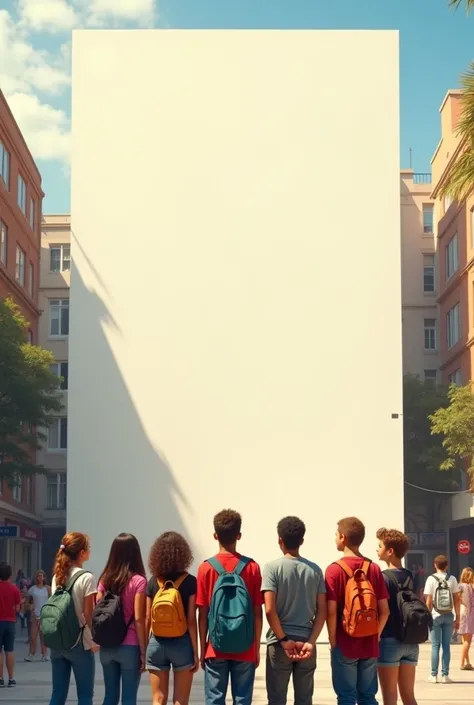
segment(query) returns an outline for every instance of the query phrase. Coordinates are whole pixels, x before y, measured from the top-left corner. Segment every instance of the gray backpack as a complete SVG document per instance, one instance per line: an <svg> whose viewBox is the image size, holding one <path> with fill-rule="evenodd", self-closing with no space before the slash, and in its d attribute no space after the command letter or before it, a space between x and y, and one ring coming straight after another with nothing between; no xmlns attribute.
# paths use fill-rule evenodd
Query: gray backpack
<svg viewBox="0 0 474 705"><path fill-rule="evenodd" d="M433 603L434 609L440 614L448 614L453 611L454 603L453 595L449 583L449 575L442 579L436 575L433 575L438 584L436 588Z"/></svg>

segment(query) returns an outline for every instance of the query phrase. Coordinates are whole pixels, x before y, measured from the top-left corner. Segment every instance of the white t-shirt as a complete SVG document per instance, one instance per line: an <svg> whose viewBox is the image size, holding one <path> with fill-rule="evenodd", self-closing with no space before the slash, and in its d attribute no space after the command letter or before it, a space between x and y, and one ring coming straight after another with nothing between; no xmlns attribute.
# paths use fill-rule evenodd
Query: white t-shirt
<svg viewBox="0 0 474 705"><path fill-rule="evenodd" d="M427 579L425 586L424 591L425 596L430 596L434 599L437 588L439 584L434 575L430 575ZM460 590L458 583L455 577L451 575L447 578L447 573L438 571L436 574L440 580L447 579L448 584L453 595L459 592ZM433 607L432 612L432 617L434 618L441 616Z"/></svg>
<svg viewBox="0 0 474 705"><path fill-rule="evenodd" d="M89 627L87 626L83 611L84 601L86 597L97 593L97 582L95 577L91 573L87 572L79 577L73 587L72 594L76 612L80 625L85 627L83 634L83 645L85 650L89 650L94 645ZM68 581L78 572L83 569L75 567L71 569L68 577ZM56 579L53 577L51 589L53 595L56 590Z"/></svg>
<svg viewBox="0 0 474 705"><path fill-rule="evenodd" d="M28 591L28 595L32 598L33 602L33 612L35 617L39 618L40 616L41 609L48 600L48 590L46 586L40 587L36 585L30 587Z"/></svg>

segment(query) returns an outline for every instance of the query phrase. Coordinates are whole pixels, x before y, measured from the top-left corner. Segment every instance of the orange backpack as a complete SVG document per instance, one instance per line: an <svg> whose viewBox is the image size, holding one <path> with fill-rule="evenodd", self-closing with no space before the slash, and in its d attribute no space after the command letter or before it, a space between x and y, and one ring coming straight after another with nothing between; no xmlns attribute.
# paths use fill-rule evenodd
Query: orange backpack
<svg viewBox="0 0 474 705"><path fill-rule="evenodd" d="M346 574L348 578L345 590L345 601L343 615L343 628L348 635L355 638L374 636L378 634L378 602L373 587L368 578L368 572L371 561L365 560L361 568L352 571L344 561L340 559L337 563Z"/></svg>

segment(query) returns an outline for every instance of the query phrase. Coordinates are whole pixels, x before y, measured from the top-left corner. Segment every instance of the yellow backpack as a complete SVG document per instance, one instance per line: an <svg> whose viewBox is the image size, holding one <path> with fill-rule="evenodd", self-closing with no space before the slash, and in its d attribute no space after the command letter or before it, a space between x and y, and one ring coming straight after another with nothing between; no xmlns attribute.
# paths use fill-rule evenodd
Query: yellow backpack
<svg viewBox="0 0 474 705"><path fill-rule="evenodd" d="M164 581L157 580L159 588L153 600L151 611L151 630L154 635L158 637L179 637L184 635L187 631L188 627L182 599L178 589L189 573L185 573L175 581L168 580Z"/></svg>

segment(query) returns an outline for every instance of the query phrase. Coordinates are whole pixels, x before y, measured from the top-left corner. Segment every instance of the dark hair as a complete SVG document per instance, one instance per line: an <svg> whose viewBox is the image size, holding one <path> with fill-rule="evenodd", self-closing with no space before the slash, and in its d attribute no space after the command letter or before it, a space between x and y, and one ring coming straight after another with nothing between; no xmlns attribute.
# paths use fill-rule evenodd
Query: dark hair
<svg viewBox="0 0 474 705"><path fill-rule="evenodd" d="M149 568L154 578L165 578L174 574L181 574L187 571L193 560L193 556L191 548L185 538L180 534L173 531L162 533L155 541L151 549L149 557Z"/></svg>
<svg viewBox="0 0 474 705"><path fill-rule="evenodd" d="M449 563L448 559L445 555L441 554L437 556L436 556L434 560L434 564L436 568L442 571L445 571L448 567Z"/></svg>
<svg viewBox="0 0 474 705"><path fill-rule="evenodd" d="M56 581L56 585L64 587L68 581L68 576L74 562L78 560L81 552L90 550L90 543L89 538L86 534L78 532L70 532L63 537L60 547L57 553L53 573Z"/></svg>
<svg viewBox="0 0 474 705"><path fill-rule="evenodd" d="M376 537L384 544L387 549L392 549L396 557L400 559L404 558L409 548L410 544L408 536L402 532L394 529L380 528L377 532Z"/></svg>
<svg viewBox="0 0 474 705"><path fill-rule="evenodd" d="M357 517L348 517L340 520L337 525L339 533L345 536L346 544L350 547L358 548L363 542L365 538L365 526Z"/></svg>
<svg viewBox="0 0 474 705"><path fill-rule="evenodd" d="M296 516L287 516L279 521L277 528L278 535L286 548L293 550L298 548L302 545L306 529L304 522Z"/></svg>
<svg viewBox="0 0 474 705"><path fill-rule="evenodd" d="M110 591L116 595L120 595L126 587L134 575L146 576L139 543L134 535L127 533L120 533L114 540L112 544L107 562L100 579L105 591Z"/></svg>
<svg viewBox="0 0 474 705"><path fill-rule="evenodd" d="M213 521L214 529L220 544L225 547L236 543L241 532L242 518L238 512L230 509L226 509L216 514Z"/></svg>
<svg viewBox="0 0 474 705"><path fill-rule="evenodd" d="M1 563L0 566L0 581L9 581L12 575L12 568L9 564L5 563Z"/></svg>

